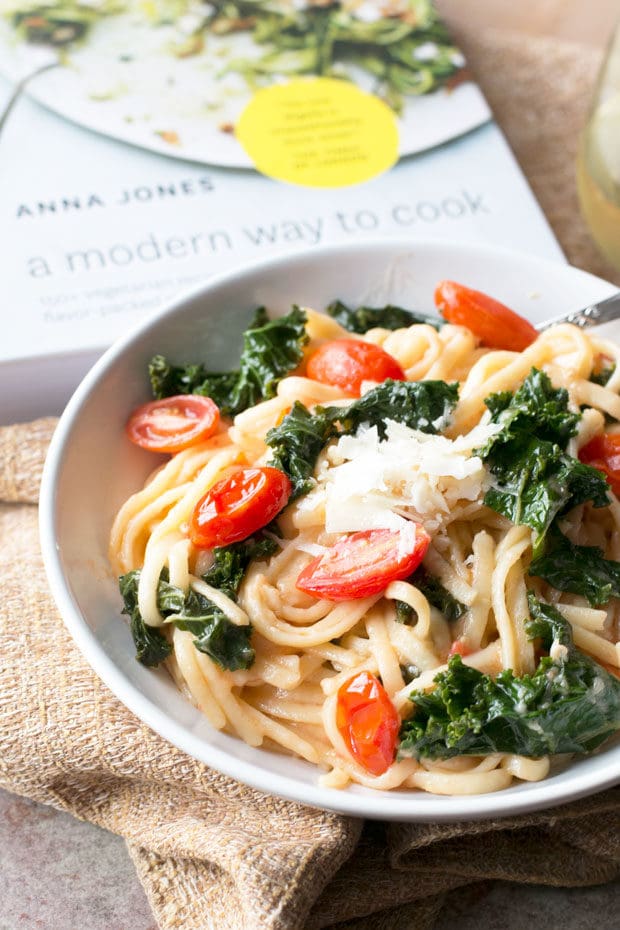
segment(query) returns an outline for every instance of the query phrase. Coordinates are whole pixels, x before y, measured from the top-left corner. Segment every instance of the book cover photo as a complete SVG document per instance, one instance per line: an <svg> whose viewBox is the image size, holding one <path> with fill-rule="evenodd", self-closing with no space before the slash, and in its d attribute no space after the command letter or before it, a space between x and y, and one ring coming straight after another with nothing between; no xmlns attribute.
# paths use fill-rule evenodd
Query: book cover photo
<svg viewBox="0 0 620 930"><path fill-rule="evenodd" d="M36 370L45 387L3 404L0 419L57 412L88 367L115 338L181 293L212 275L276 253L364 239L399 238L411 242L436 238L495 243L561 260L562 253L459 51L430 0L15 0L0 0L0 107L7 104L17 83L26 82L0 133L0 214L3 232L2 269L9 301L0 349L0 385L6 398L19 371Z"/></svg>

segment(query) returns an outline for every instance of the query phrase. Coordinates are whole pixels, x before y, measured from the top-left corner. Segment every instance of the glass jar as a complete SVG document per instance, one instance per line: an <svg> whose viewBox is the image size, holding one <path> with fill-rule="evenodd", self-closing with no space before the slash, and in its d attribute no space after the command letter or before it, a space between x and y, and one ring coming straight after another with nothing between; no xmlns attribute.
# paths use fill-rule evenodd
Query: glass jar
<svg viewBox="0 0 620 930"><path fill-rule="evenodd" d="M578 190L582 212L594 239L601 251L616 268L620 269L620 26L618 26L610 45L608 54L597 83L595 96L588 120L581 136L577 167Z"/></svg>

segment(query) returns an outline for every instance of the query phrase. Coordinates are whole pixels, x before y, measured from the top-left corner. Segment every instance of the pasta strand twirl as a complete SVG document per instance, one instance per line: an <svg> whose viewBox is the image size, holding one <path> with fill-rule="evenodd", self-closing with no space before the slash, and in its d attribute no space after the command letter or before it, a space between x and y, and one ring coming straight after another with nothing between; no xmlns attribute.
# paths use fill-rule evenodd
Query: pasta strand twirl
<svg viewBox="0 0 620 930"><path fill-rule="evenodd" d="M187 528L197 503L217 482L240 467L263 466L272 460L266 437L298 401L312 413L317 406L352 404L340 387L308 378L303 365L279 381L275 394L221 423L216 435L172 456L120 509L111 532L110 558L120 573L140 570L136 601L145 637L152 636L170 654L168 665L175 680L216 729L231 732L252 746L274 747L322 767L321 783L339 789L353 782L380 790L405 788L459 796L504 789L514 779L533 782L548 775L551 760L504 752L444 759L394 758L385 771L374 775L352 748L338 707L343 687L372 678L380 683L400 722L416 714L411 692L431 693L456 647L466 665L494 679L505 668L517 676L534 673L539 656L527 633L529 589L556 606L572 629L575 645L607 667L620 667L619 607L592 606L583 596L562 591L529 574L536 533L485 506L485 496L495 479L482 467L473 439L455 474L450 474L446 446L436 445L424 471L412 461L389 460L387 443L398 440L398 429L383 439L363 422L354 437L319 451L310 492L296 498L264 534L276 550L243 566L236 582L223 590L203 578L214 567L217 552L193 546ZM620 347L567 325L546 331L522 352L486 349L462 326L415 325L393 331L377 327L357 338L330 319L309 309L307 318L308 352L330 340L361 339L382 348L396 360L409 380L461 381L459 399L448 422L425 423L430 432L441 431L446 442L465 441L472 428L490 429L485 401L492 393L517 391L533 367L548 373L554 385L567 389L572 412L588 405L568 442L567 453L574 456L605 429L605 417L620 420ZM298 589L300 574L348 534L383 526L389 512L388 527L405 527L411 520L427 524L432 540L424 558L424 571L433 580L430 588L401 572L373 594L333 600ZM620 504L614 495L604 511L583 502L564 516L566 537L575 545L598 545L610 559L620 559ZM206 606L202 627L162 604L160 585ZM250 637L255 656L252 664L225 666L226 636ZM371 501L367 526L332 533L329 519L357 519ZM602 358L617 364L606 385L591 382L591 373ZM355 502L348 509L334 498L335 470L351 466L338 487ZM423 513L422 478L433 500L432 513ZM365 469L356 472L352 465L355 454L367 455ZM451 599L460 609L449 617L441 597ZM418 432L416 442L421 445L429 439Z"/></svg>

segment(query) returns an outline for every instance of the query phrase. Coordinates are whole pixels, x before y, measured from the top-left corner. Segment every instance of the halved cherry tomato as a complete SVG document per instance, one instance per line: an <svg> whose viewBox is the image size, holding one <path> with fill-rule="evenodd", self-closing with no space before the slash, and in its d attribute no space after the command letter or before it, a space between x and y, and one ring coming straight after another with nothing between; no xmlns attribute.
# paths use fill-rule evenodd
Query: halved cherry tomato
<svg viewBox="0 0 620 930"><path fill-rule="evenodd" d="M471 653L471 649L467 645L462 639L457 639L453 641L448 653L448 658L457 655L464 657Z"/></svg>
<svg viewBox="0 0 620 930"><path fill-rule="evenodd" d="M430 537L422 525L414 523L415 535L411 544L405 552L400 551L400 533L389 529L378 529L356 532L342 539L325 553L313 559L299 575L296 585L298 589L318 597L338 601L368 597L385 589L391 581L407 578L421 564L430 542Z"/></svg>
<svg viewBox="0 0 620 930"><path fill-rule="evenodd" d="M291 482L283 472L273 467L241 468L231 475L215 483L196 505L191 519L189 535L192 542L197 548L210 548L227 545L247 538L270 522L287 503L292 491Z"/></svg>
<svg viewBox="0 0 620 930"><path fill-rule="evenodd" d="M375 344L355 339L341 339L323 344L308 360L306 371L309 378L338 387L351 396L359 397L363 381L372 381L381 382L387 379L406 380L406 375L397 361L380 347Z"/></svg>
<svg viewBox="0 0 620 930"><path fill-rule="evenodd" d="M435 305L448 322L466 327L478 338L482 345L492 348L513 351L522 351L535 341L538 335L536 329L526 320L503 304L482 292L469 288L455 282L446 280L439 283L435 291Z"/></svg>
<svg viewBox="0 0 620 930"><path fill-rule="evenodd" d="M615 495L620 497L620 434L603 434L595 437L578 451L579 458L581 462L592 466L604 473Z"/></svg>
<svg viewBox="0 0 620 930"><path fill-rule="evenodd" d="M139 407L133 412L126 425L126 432L131 441L149 451L164 453L175 453L188 448L214 435L218 428L220 416L218 407L210 398L197 395L179 395L147 403Z"/></svg>
<svg viewBox="0 0 620 930"><path fill-rule="evenodd" d="M352 755L361 766L374 775L381 775L387 770L394 760L397 739L400 726L400 720L397 712L380 682L373 674L363 671L348 681L338 690L336 713L336 722L338 730Z"/></svg>

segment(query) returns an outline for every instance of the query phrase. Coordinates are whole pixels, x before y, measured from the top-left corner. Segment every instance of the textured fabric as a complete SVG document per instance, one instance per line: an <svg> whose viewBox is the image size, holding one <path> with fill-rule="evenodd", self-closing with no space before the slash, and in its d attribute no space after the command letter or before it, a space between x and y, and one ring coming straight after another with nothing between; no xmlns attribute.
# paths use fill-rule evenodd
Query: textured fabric
<svg viewBox="0 0 620 930"><path fill-rule="evenodd" d="M431 928L446 892L474 881L502 879L559 886L585 886L620 877L620 788L550 811L502 821L441 825L367 824L262 795L202 766L158 737L118 702L91 671L69 638L48 593L38 546L36 502L40 468L55 421L47 420L0 430L0 748L0 784L9 790L73 813L124 836L161 930L282 930L394 930ZM614 275L595 254L577 212L573 180L574 149L597 66L596 54L580 48L500 36L474 41L460 37L473 67L571 261L610 278Z"/></svg>

